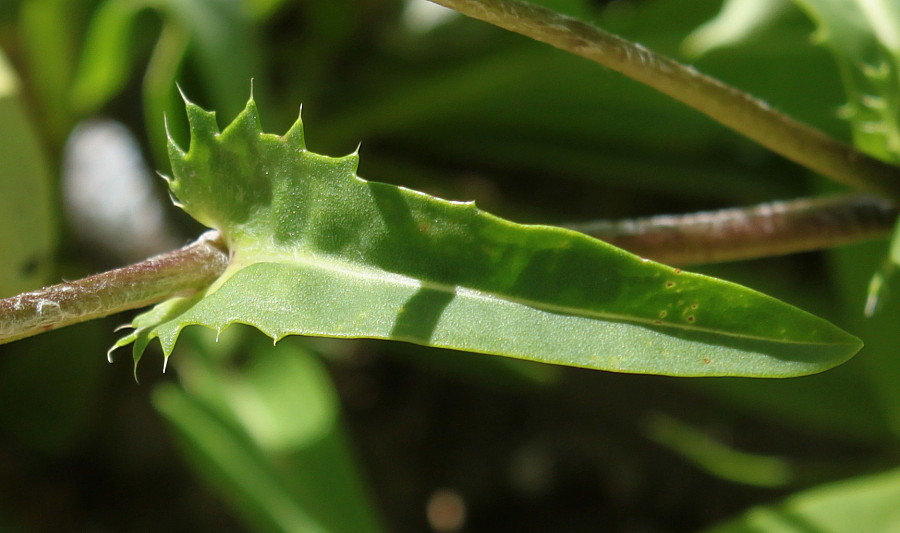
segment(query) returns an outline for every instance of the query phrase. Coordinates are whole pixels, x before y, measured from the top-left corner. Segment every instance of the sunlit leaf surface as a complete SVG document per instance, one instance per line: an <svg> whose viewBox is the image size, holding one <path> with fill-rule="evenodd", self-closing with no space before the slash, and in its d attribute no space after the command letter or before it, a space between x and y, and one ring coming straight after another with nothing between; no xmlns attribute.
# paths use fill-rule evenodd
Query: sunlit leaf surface
<svg viewBox="0 0 900 533"><path fill-rule="evenodd" d="M653 263L576 232L554 227L518 225L481 211L472 203L449 202L406 189L357 178L357 154L334 159L307 151L300 120L283 136L262 133L253 100L221 134L213 114L187 103L192 136L189 152L169 142L174 175L169 186L185 210L199 221L221 231L233 256L227 271L202 295L165 303L134 321L135 331L117 344L134 343L137 358L151 338L159 338L168 356L184 326L198 324L220 331L233 323L251 324L277 340L290 334L393 339L428 345L604 370L675 375L792 376L820 371L846 360L860 348L859 341L829 323L772 298L734 284Z"/></svg>

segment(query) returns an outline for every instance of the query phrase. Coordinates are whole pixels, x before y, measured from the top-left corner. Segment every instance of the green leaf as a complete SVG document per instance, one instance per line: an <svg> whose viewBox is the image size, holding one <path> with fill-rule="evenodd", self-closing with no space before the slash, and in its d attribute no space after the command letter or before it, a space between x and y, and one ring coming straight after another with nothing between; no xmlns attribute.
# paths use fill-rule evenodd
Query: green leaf
<svg viewBox="0 0 900 533"><path fill-rule="evenodd" d="M790 462L782 458L739 451L720 442L704 431L678 419L661 414L653 414L644 422L644 432L648 437L671 450L710 474L733 482L764 487L776 487L785 485L793 481L795 473Z"/></svg>
<svg viewBox="0 0 900 533"><path fill-rule="evenodd" d="M842 113L852 124L856 147L876 156L900 163L900 4L893 0L795 0L818 24L818 37L834 54L843 75L848 101Z"/></svg>
<svg viewBox="0 0 900 533"><path fill-rule="evenodd" d="M207 475L214 484L229 493L239 493L239 497L232 496L233 504L247 516L249 522L261 525L260 530L285 532L290 531L304 531L323 533L328 531L309 515L307 511L289 499L287 488L264 456L253 444L252 440L238 428L229 424L207 406L189 396L173 385L164 385L155 391L154 402L158 410L169 419L182 440L182 445L190 455L190 459Z"/></svg>
<svg viewBox="0 0 900 533"><path fill-rule="evenodd" d="M29 75L29 88L33 93L35 112L39 113L43 129L51 135L52 141L61 144L72 128L73 118L67 95L76 66L79 31L90 7L85 3L66 0L24 0L20 8L20 24L27 71Z"/></svg>
<svg viewBox="0 0 900 533"><path fill-rule="evenodd" d="M84 112L93 111L121 90L127 82L134 48L131 44L139 14L149 10L158 13L162 18L163 25L179 25L188 29L199 64L199 70L218 104L230 107L239 105L243 82L236 83L234 79L245 80L250 73L254 48L251 43L246 21L239 4L229 0L105 0L97 10L85 41L85 48L72 90L72 99L75 107Z"/></svg>
<svg viewBox="0 0 900 533"><path fill-rule="evenodd" d="M880 532L897 531L900 526L900 508L897 504L900 499L900 470L893 470L886 473L839 482L806 491L790 498L780 505L753 509L740 519L712 529L707 533L806 533L810 532L835 533L852 533L862 531Z"/></svg>
<svg viewBox="0 0 900 533"><path fill-rule="evenodd" d="M250 527L258 531L334 531L373 532L381 530L341 428L339 401L326 369L313 355L290 343L283 343L274 349L266 342L258 340L245 350L242 343L230 350L204 336L191 336L189 344L195 351L195 357L179 360L178 372L184 389L166 384L154 391L154 404L172 425L191 464L210 485L235 506ZM240 366L231 362L236 356L247 362Z"/></svg>
<svg viewBox="0 0 900 533"><path fill-rule="evenodd" d="M857 396L867 395L876 400L877 404L857 417L880 417L883 425L891 430L895 437L900 436L900 388L896 385L900 379L900 360L897 356L897 338L895 325L900 314L900 300L898 296L900 288L900 279L896 275L884 277L884 294L878 302L877 310L872 309L872 294L867 292L866 282L884 261L885 243L876 241L833 250L829 252L837 289L835 295L843 304L848 321L866 340L866 357L854 362L865 374L864 391L855 386ZM863 316L864 305L875 311L872 316Z"/></svg>
<svg viewBox="0 0 900 533"><path fill-rule="evenodd" d="M51 195L48 164L19 94L19 79L0 51L0 252L0 298L39 287L46 281L52 264L52 254L55 243L55 222L51 205Z"/></svg>
<svg viewBox="0 0 900 533"><path fill-rule="evenodd" d="M187 102L192 138L188 153L170 141L170 153L174 174L169 187L186 211L202 223L220 230L233 257L223 276L201 295L167 303L134 321L135 331L116 346L135 341L136 359L151 338L159 338L168 357L182 328L193 323L221 331L233 323L252 324L276 340L290 334L381 338L580 367L628 372L692 376L727 375L782 377L819 372L846 360L859 350L861 342L827 322L770 297L730 283L648 261L574 231L554 227L518 225L483 212L472 203L444 201L401 187L362 180L356 176L357 154L334 159L307 151L300 120L283 136L263 133L252 98L242 113L220 134L214 114Z"/></svg>

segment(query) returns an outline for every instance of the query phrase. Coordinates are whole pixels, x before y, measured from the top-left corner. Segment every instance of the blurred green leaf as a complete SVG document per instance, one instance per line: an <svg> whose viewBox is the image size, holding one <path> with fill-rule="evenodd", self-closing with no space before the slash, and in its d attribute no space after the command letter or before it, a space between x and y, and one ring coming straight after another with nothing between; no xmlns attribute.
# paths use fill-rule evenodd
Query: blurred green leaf
<svg viewBox="0 0 900 533"><path fill-rule="evenodd" d="M708 530L708 533L828 533L889 532L900 530L900 508L897 504L900 499L900 471L894 470L885 473L843 481L805 491L789 498L780 505L753 509L742 518Z"/></svg>
<svg viewBox="0 0 900 533"><path fill-rule="evenodd" d="M170 422L180 438L189 460L195 464L212 486L223 492L229 502L243 514L248 522L260 531L299 531L320 533L328 531L312 518L302 505L290 499L289 492L283 481L278 478L274 469L249 438L240 428L230 424L205 405L195 400L173 385L159 387L154 395L154 402L157 408Z"/></svg>
<svg viewBox="0 0 900 533"><path fill-rule="evenodd" d="M794 480L795 473L791 464L783 458L743 452L725 445L703 431L677 419L661 414L649 416L644 425L646 434L655 441L673 450L712 475L735 482L766 487L776 487L785 485Z"/></svg>
<svg viewBox="0 0 900 533"><path fill-rule="evenodd" d="M195 343L197 351L177 366L186 390L169 385L160 386L154 394L154 402L180 436L192 462L202 476L241 511L246 521L258 531L334 531L375 532L379 528L340 428L338 401L327 374L315 357L287 342L274 349L266 342L256 342L247 357L249 361L243 369L232 366L219 355L216 362L203 352L221 348L208 341Z"/></svg>
<svg viewBox="0 0 900 533"><path fill-rule="evenodd" d="M861 150L900 165L900 4L893 0L795 0L819 25L817 38L833 53L841 71L848 100L842 109L842 116L852 124L855 145ZM881 299L888 297L885 293L900 263L900 235L895 230L887 263L875 267L870 275L864 312L869 316L874 315ZM890 405L899 405L896 398Z"/></svg>
<svg viewBox="0 0 900 533"><path fill-rule="evenodd" d="M884 242L874 242L832 251L829 255L835 275L835 285L844 307L847 324L867 340L859 361L867 377L868 392L879 400L879 415L886 420L895 437L900 436L900 389L896 386L900 378L900 360L897 356L897 338L895 324L900 312L900 280L895 276L885 280L885 288L876 312L868 317L863 313L868 299L867 284L873 272L877 271L884 261Z"/></svg>
<svg viewBox="0 0 900 533"><path fill-rule="evenodd" d="M887 160L900 162L900 5L894 0L795 0L819 25L817 36L834 54L843 75L848 101L842 113L852 124L856 146L862 150Z"/></svg>
<svg viewBox="0 0 900 533"><path fill-rule="evenodd" d="M270 16L280 8L286 4L286 0L245 0L246 9L257 19L264 19ZM317 5L327 5L327 4L319 2Z"/></svg>
<svg viewBox="0 0 900 533"><path fill-rule="evenodd" d="M79 67L71 89L71 100L74 108L81 113L91 113L118 93L125 85L131 72L135 51L133 44L133 25L139 13L151 5L152 1L105 0L96 11L90 25Z"/></svg>
<svg viewBox="0 0 900 533"><path fill-rule="evenodd" d="M157 14L161 21L160 34L147 67L143 85L145 117L153 147L161 164L165 163L163 147L165 139L163 116L177 104L173 91L178 76L187 55L195 59L195 69L204 92L217 108L230 113L238 113L246 94L246 80L255 76L259 53L251 27L250 15L239 0L105 0L97 9L89 27L80 64L73 81L70 98L76 113L85 114L94 112L120 92L130 80L136 59L135 34L143 28L138 23L140 15L148 12ZM171 120L169 126L175 136L182 132L181 121Z"/></svg>
<svg viewBox="0 0 900 533"><path fill-rule="evenodd" d="M69 100L68 93L77 62L79 23L85 18L88 6L83 2L74 2L70 0L24 0L20 8L20 21L26 48L29 81L40 104L38 109L43 130L51 134L53 142L61 144L74 122Z"/></svg>
<svg viewBox="0 0 900 533"><path fill-rule="evenodd" d="M864 316L871 318L883 308L883 301L897 296L889 294L888 290L893 281L900 263L900 221L895 225L888 249L888 255L880 267L872 275L869 281L864 310Z"/></svg>
<svg viewBox="0 0 900 533"><path fill-rule="evenodd" d="M25 110L20 93L19 79L0 51L0 251L0 298L40 287L46 281L53 265L52 255L55 245L55 219L51 197L48 163L43 153L33 125Z"/></svg>

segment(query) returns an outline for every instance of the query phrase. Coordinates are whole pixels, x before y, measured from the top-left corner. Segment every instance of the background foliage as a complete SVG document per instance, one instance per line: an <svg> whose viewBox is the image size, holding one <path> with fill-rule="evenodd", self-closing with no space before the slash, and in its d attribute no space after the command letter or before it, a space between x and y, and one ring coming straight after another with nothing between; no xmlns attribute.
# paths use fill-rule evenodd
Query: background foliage
<svg viewBox="0 0 900 533"><path fill-rule="evenodd" d="M889 297L873 319L862 318L868 280L885 262L886 243L873 243L830 252L707 267L703 271L762 290L833 321L866 341L866 349L848 364L814 377L774 381L727 379L682 380L566 369L374 341L284 340L278 347L236 328L219 339L188 329L166 376L145 365L137 387L126 360L109 366L102 357L122 316L0 347L0 525L9 530L145 530L452 531L463 508L465 531L635 531L694 531L712 526L757 504L773 503L796 492L782 507L752 513L724 530L875 530L897 522L890 509L900 482L890 468L896 464L900 417L894 324L897 303ZM161 114L185 146L186 126L174 86L176 79L197 103L230 120L243 106L251 76L268 131L286 131L302 101L309 148L324 154L347 154L362 142L361 176L460 200L476 199L482 208L517 221L546 223L686 211L821 193L830 185L645 87L538 43L450 14L433 21L426 2L374 0L186 0L106 1L20 0L0 4L0 44L11 66L0 63L0 226L16 231L0 231L0 297L59 278L74 278L127 260L125 252L93 231L66 190L79 154L72 132L99 117L113 118L135 137L148 166L168 173ZM809 40L815 23L791 2L768 2L770 11L737 15L726 37L687 41L697 67L849 142L853 130L837 113L845 99L841 77L855 74ZM668 55L681 56L685 39L719 12L717 0L544 1L547 6L585 18ZM165 208L159 242L182 242L200 231L173 208ZM92 182L94 210L126 204L133 194ZM165 195L163 180L154 180L147 207ZM93 172L115 165L104 151ZM877 521L861 527L857 513ZM872 150L889 150L889 143L871 143Z"/></svg>

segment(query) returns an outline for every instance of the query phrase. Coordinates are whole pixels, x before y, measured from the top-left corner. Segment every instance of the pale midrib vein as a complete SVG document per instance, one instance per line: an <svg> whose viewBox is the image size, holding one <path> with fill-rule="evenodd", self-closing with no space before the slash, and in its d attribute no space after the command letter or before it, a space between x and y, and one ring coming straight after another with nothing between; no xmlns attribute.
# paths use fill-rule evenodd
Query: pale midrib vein
<svg viewBox="0 0 900 533"><path fill-rule="evenodd" d="M725 332L721 330L668 322L659 322L658 320L564 306L519 298L513 296L457 285L452 285L414 278L404 274L368 267L351 262L338 260L332 256L293 252L287 250L285 255L262 252L255 250L247 254L253 256L248 260L242 259L238 253L228 270L234 270L230 275L226 274L206 294L212 294L236 273L254 264L268 264L305 266L385 283L392 283L418 289L423 288L459 296L461 290L468 293L468 297L482 299L488 301L495 299L532 308L537 310L585 318L650 326L654 328L664 327L687 331L714 334L733 338L809 346L844 345L852 346L853 342L799 341Z"/></svg>

